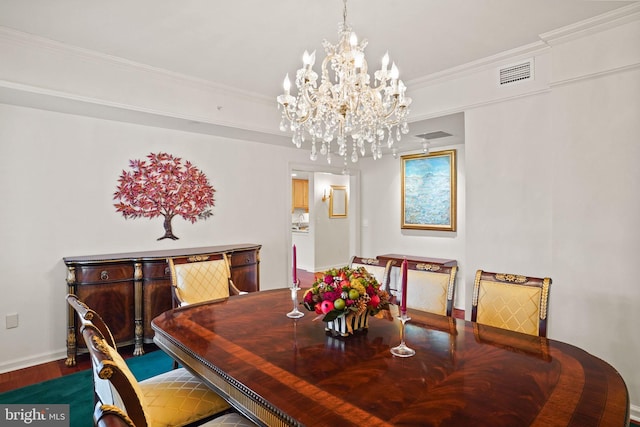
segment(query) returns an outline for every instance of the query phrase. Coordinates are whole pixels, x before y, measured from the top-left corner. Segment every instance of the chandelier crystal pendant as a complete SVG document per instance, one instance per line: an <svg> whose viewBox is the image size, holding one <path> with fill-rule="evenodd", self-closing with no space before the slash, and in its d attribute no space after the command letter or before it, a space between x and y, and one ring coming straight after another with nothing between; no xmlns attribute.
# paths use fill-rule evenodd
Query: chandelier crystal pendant
<svg viewBox="0 0 640 427"><path fill-rule="evenodd" d="M394 62L390 69L388 52L384 55L380 69L374 73L373 83L368 73L368 66L363 53L368 41L363 40L359 43L356 35L347 23L347 4L344 0L343 23L339 25L339 42L335 45L323 40L326 56L321 65L321 77L318 85L318 74L313 71L315 53L304 52L302 68L297 71L295 81L297 95L290 94L291 84L288 73L284 81L284 94L277 97L282 114L280 131L293 131L292 141L299 149L306 140L311 140L310 160L316 160L319 152L326 157L328 163L332 163L332 151L342 157L346 166L348 156L355 164L359 157L365 155L367 143L374 160L382 157L382 143L391 149L408 131L407 119L411 98L405 96L406 88Z"/></svg>

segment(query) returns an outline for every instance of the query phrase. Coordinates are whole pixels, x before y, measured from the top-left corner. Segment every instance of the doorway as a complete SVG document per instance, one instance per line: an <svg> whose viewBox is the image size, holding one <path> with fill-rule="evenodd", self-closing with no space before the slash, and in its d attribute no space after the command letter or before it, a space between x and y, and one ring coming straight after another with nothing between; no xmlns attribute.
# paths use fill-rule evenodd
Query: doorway
<svg viewBox="0 0 640 427"><path fill-rule="evenodd" d="M359 171L353 171L349 174L342 174L340 170L334 170L313 165L291 165L289 171L291 191L290 228L290 243L297 245L297 267L312 273L346 265L352 254L359 252L359 195L357 191L359 179ZM330 216L331 199L332 193L336 196L340 193L344 207L344 215ZM308 193L308 210L301 203L302 197L294 192L306 184ZM294 198L299 199L294 204Z"/></svg>

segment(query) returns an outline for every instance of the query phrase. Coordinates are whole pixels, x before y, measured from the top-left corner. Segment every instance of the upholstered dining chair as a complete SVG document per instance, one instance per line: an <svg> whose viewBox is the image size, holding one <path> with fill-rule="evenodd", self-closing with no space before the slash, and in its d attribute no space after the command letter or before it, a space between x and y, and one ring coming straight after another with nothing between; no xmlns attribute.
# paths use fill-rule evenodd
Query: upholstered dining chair
<svg viewBox="0 0 640 427"><path fill-rule="evenodd" d="M72 294L68 294L67 301L76 312L81 324L80 328L92 361L96 405L105 405L118 407L126 413L135 427L154 426L181 426L207 420L216 415L229 411L230 405L195 376L184 368L175 369L140 382L136 380L116 348L112 346L101 330L92 320L99 319L99 315ZM109 337L111 334L107 326L102 323Z"/></svg>
<svg viewBox="0 0 640 427"><path fill-rule="evenodd" d="M385 263L385 262L376 258L366 258L355 256L353 256L350 261L350 268L354 269L359 267L363 267L372 275L373 275L380 285L381 289L389 291L391 265L394 262L390 260Z"/></svg>
<svg viewBox="0 0 640 427"><path fill-rule="evenodd" d="M125 411L116 406L110 405L97 405L94 411L94 419L96 427L136 427ZM250 427L256 425L251 422L237 413L231 412L217 417L210 421L200 425L197 427Z"/></svg>
<svg viewBox="0 0 640 427"><path fill-rule="evenodd" d="M548 302L551 282L551 278L538 278L512 274L495 273L478 270L475 277L472 301L472 321L482 324L538 336L546 337L547 328Z"/></svg>
<svg viewBox="0 0 640 427"><path fill-rule="evenodd" d="M88 320L83 324L82 331L91 359L94 372L94 385L98 400L94 414L96 425L104 417L105 411L119 416L127 425L136 427L167 426L203 425L221 427L220 418L210 418L218 414L223 415L230 407L225 401L183 368L174 370L138 383L124 360L115 349L108 345L98 330ZM254 426L249 420L239 418L247 422L242 425ZM121 416L126 413L126 418Z"/></svg>
<svg viewBox="0 0 640 427"><path fill-rule="evenodd" d="M231 296L245 293L237 289L233 283L231 277L229 260L226 254L217 254L213 255L196 255L185 258L169 258L167 261L169 265L174 304L178 306L222 299Z"/></svg>
<svg viewBox="0 0 640 427"><path fill-rule="evenodd" d="M407 307L432 313L448 316L452 316L455 293L455 283L457 271L457 266L446 266L419 262L407 261ZM400 277L400 284L402 281L402 271Z"/></svg>

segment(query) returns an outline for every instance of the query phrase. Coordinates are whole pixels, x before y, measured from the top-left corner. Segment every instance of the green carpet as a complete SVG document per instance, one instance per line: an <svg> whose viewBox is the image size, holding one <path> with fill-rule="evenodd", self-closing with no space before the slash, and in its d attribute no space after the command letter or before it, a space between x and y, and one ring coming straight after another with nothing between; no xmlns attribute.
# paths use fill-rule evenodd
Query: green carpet
<svg viewBox="0 0 640 427"><path fill-rule="evenodd" d="M0 403L5 404L70 404L70 427L93 427L93 387L91 370L85 370L79 372L0 394ZM127 359L127 363L137 379L141 381L172 369L173 360L162 351L153 351L142 356Z"/></svg>

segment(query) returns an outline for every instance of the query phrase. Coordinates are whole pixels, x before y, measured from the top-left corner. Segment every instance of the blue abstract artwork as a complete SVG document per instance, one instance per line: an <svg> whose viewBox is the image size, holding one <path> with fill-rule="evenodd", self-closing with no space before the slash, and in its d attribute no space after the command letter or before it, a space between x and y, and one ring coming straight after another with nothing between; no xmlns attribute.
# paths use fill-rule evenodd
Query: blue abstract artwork
<svg viewBox="0 0 640 427"><path fill-rule="evenodd" d="M447 230L455 230L455 175L455 156L453 150L427 155L403 156L403 228L417 228Z"/></svg>

